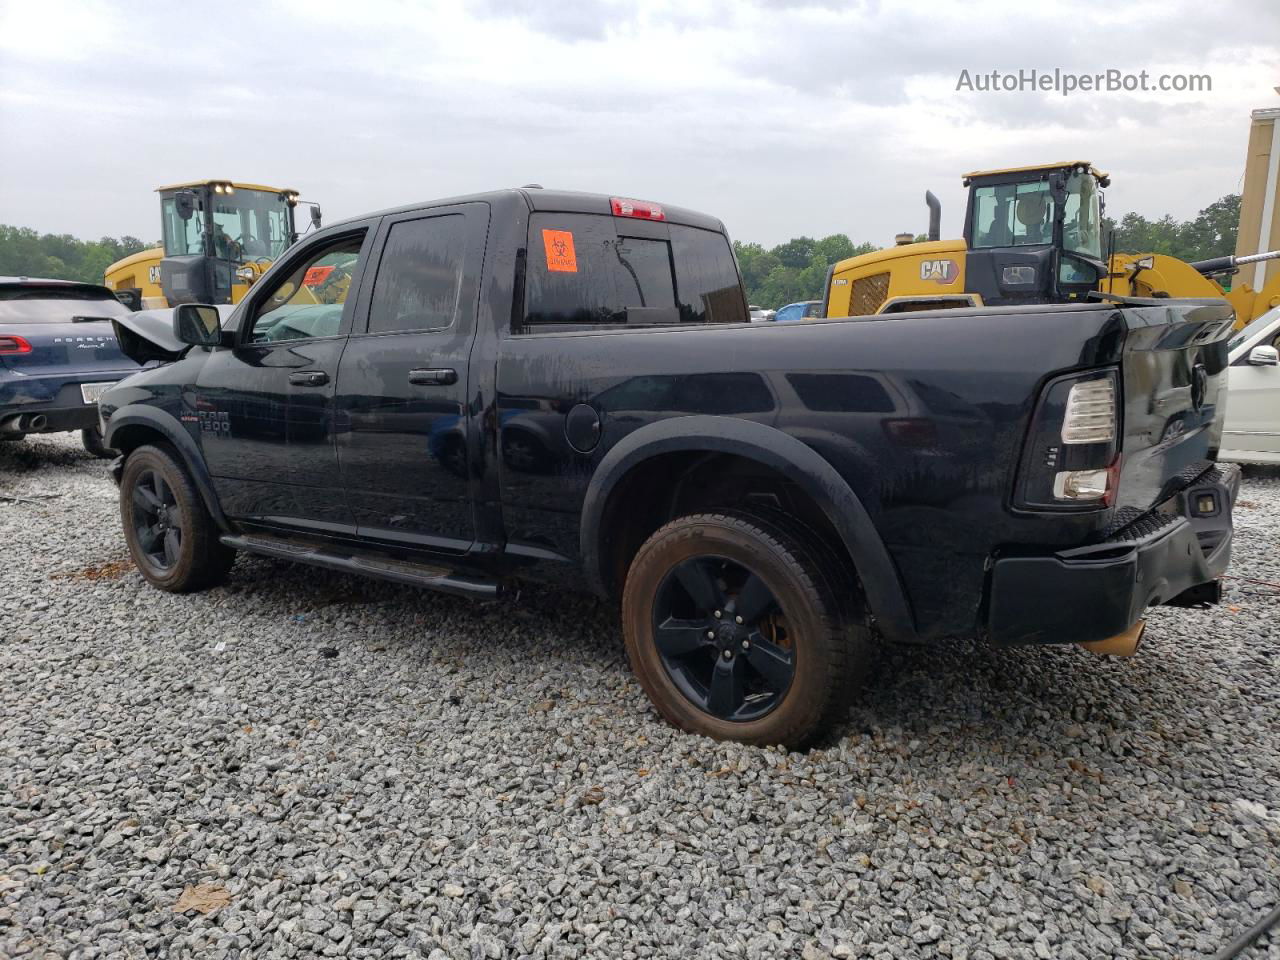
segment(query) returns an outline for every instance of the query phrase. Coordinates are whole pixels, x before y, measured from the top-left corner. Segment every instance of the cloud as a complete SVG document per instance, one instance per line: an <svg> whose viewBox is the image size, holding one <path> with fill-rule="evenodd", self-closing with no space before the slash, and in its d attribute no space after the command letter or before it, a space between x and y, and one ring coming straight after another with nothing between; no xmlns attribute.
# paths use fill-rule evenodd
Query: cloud
<svg viewBox="0 0 1280 960"><path fill-rule="evenodd" d="M854 239L888 243L897 230L923 227L926 186L944 200L944 232L958 232L964 170L1081 156L1113 171L1111 210L1187 216L1239 185L1250 107L1272 105L1280 72L1280 5L1259 2L1214 9L1211 25L1202 6L1141 1L1097 12L1072 3L1036 5L989 0L954 7L900 3L711 2L547 4L521 0L420 4L364 0L356 13L347 0L280 0L209 31L177 3L149 11L144 31L128 6L50 1L0 5L0 219L59 233L157 235L155 185L215 175L290 186L323 203L328 220L406 202L529 182L644 197L714 212L741 238L773 243L801 234L849 233ZM1111 68L1210 73L1215 85L1209 94L972 94L955 90L960 70L1062 69L1091 72Z"/></svg>

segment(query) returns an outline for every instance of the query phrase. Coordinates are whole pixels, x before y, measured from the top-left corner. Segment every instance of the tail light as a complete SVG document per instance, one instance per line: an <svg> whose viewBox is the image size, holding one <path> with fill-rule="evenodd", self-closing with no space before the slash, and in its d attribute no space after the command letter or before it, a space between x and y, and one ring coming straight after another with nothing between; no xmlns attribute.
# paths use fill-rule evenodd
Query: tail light
<svg viewBox="0 0 1280 960"><path fill-rule="evenodd" d="M0 355L5 355L28 354L32 352L32 347L29 341L22 337L17 335L0 335Z"/></svg>
<svg viewBox="0 0 1280 960"><path fill-rule="evenodd" d="M1078 382L1072 385L1068 394L1066 409L1061 432L1061 439L1064 444L1109 443L1115 438L1116 414L1115 385L1114 377Z"/></svg>
<svg viewBox="0 0 1280 960"><path fill-rule="evenodd" d="M1108 506L1114 501L1120 466L1118 447L1120 416L1118 380L1114 369L1058 378L1044 388L1034 414L1031 432L1023 456L1015 499L1018 506L1033 509L1095 509Z"/></svg>
<svg viewBox="0 0 1280 960"><path fill-rule="evenodd" d="M660 205L643 201L616 197L610 199L613 216L661 221L665 219L665 213Z"/></svg>

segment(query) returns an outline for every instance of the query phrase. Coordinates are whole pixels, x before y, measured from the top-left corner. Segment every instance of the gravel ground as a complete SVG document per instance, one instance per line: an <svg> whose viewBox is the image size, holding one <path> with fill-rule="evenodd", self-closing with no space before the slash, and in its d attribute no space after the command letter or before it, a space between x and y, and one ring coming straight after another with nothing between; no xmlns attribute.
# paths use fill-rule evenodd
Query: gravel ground
<svg viewBox="0 0 1280 960"><path fill-rule="evenodd" d="M747 748L678 734L658 721L625 668L615 610L592 601L527 590L518 605L483 604L242 556L225 588L179 598L150 589L127 562L113 487L68 436L0 446L0 956L702 957L1061 958L1210 956L1280 899L1280 471L1249 470L1237 514L1237 551L1227 603L1211 611L1154 610L1139 658L1104 662L1075 648L996 651L965 643L891 653L859 706L828 744L805 754ZM1280 933L1247 956L1280 958Z"/></svg>

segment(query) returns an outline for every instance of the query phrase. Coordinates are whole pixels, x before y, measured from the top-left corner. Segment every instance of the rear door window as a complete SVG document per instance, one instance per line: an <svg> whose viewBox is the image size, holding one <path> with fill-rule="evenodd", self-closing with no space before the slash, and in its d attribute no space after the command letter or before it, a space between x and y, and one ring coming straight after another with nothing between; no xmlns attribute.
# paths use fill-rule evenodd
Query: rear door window
<svg viewBox="0 0 1280 960"><path fill-rule="evenodd" d="M722 234L674 225L667 230L663 225L645 224L646 237L628 235L628 221L602 215L537 213L531 216L526 268L525 330L628 325L637 326L716 322L746 322L746 309L731 251Z"/></svg>
<svg viewBox="0 0 1280 960"><path fill-rule="evenodd" d="M441 330L452 325L457 311L467 239L465 218L460 213L394 223L390 229L373 288L369 319L369 333Z"/></svg>

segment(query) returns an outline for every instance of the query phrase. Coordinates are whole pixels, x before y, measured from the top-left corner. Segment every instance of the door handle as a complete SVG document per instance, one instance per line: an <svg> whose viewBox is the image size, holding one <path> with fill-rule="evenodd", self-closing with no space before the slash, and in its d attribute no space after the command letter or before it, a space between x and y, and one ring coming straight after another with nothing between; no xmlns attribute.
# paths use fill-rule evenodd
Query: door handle
<svg viewBox="0 0 1280 960"><path fill-rule="evenodd" d="M323 371L304 371L291 373L288 379L290 384L302 386L321 386L329 383L329 376Z"/></svg>
<svg viewBox="0 0 1280 960"><path fill-rule="evenodd" d="M408 376L408 383L416 385L447 385L456 383L458 378L455 370L451 368L419 368L410 370Z"/></svg>

